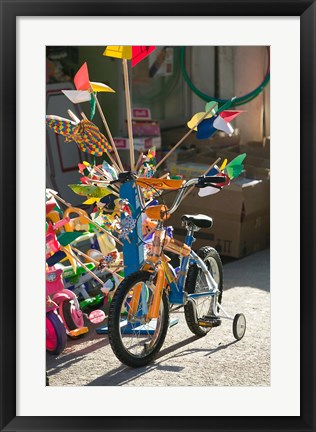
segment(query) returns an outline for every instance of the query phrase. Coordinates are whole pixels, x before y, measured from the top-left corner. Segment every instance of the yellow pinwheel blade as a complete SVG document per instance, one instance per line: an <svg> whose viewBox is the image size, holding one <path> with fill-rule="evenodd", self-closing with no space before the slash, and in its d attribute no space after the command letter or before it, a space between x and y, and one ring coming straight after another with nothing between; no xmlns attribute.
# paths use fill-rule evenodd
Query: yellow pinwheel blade
<svg viewBox="0 0 316 432"><path fill-rule="evenodd" d="M103 54L105 56L113 57L118 58L130 60L132 57L132 46L107 46Z"/></svg>
<svg viewBox="0 0 316 432"><path fill-rule="evenodd" d="M83 202L83 204L87 204L88 205L93 204L100 201L101 198L91 198L87 199L87 200Z"/></svg>
<svg viewBox="0 0 316 432"><path fill-rule="evenodd" d="M105 84L97 82L90 82L92 88L94 92L111 92L115 93L115 90L114 90L110 87Z"/></svg>
<svg viewBox="0 0 316 432"><path fill-rule="evenodd" d="M228 159L227 161L227 157L223 162L220 168L220 171L222 171L226 166Z"/></svg>
<svg viewBox="0 0 316 432"><path fill-rule="evenodd" d="M197 125L201 120L205 114L205 112L199 112L194 115L188 123L187 121L187 125L189 128L194 130L197 131ZM206 118L210 118L214 115L213 114L211 111L209 114L205 116L205 120Z"/></svg>

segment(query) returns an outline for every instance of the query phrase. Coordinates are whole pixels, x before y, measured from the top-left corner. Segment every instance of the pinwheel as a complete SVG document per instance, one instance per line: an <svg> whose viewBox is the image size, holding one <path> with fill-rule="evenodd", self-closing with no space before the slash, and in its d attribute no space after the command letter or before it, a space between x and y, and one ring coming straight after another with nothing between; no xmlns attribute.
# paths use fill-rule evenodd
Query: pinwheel
<svg viewBox="0 0 316 432"><path fill-rule="evenodd" d="M74 82L76 89L75 91L63 91L66 96L75 103L80 103L74 101L84 99L80 101L90 101L91 105L91 114L95 109L95 104L97 107L100 115L106 130L107 134L112 146L117 162L119 166L119 169L123 171L123 166L117 151L113 138L106 120L101 107L97 98L96 93L101 92L115 92L112 88L103 83L95 82L90 81L88 67L86 61L80 68L76 74L74 78ZM91 103L92 100L95 103Z"/></svg>
<svg viewBox="0 0 316 432"><path fill-rule="evenodd" d="M122 59L124 80L126 105L127 119L129 141L130 159L131 170L133 171L135 168L134 145L133 140L132 125L132 121L131 106L129 85L128 72L127 60L131 60L133 67L150 54L155 48L155 46L107 46L102 55L110 57L118 58Z"/></svg>
<svg viewBox="0 0 316 432"><path fill-rule="evenodd" d="M196 138L199 139L203 139L210 138L213 134L219 130L223 131L228 134L232 134L234 130L230 123L233 119L244 111L231 110L227 110L231 104L233 100L226 102L219 110L216 102L212 101L206 104L205 108L205 112L196 113L187 124L188 127L197 131ZM213 111L209 112L210 107L213 107ZM195 124L198 120L199 122L196 127Z"/></svg>
<svg viewBox="0 0 316 432"><path fill-rule="evenodd" d="M232 160L229 164L227 164L223 171L224 172L228 175L230 179L233 179L239 176L242 171L243 171L244 167L242 163L246 156L246 153L242 153L244 154L239 155Z"/></svg>
<svg viewBox="0 0 316 432"><path fill-rule="evenodd" d="M200 189L198 195L202 197L214 194L218 192L224 186L228 185L231 180L239 176L242 171L243 171L244 167L242 163L246 156L246 153L242 153L244 154L239 155L232 160L228 165L226 158L219 169L217 165L212 166L212 168L207 171L205 175L212 176L223 176L223 184L217 184L216 187L210 186Z"/></svg>
<svg viewBox="0 0 316 432"><path fill-rule="evenodd" d="M189 131L173 146L170 150L159 162L156 166L156 171L161 164L165 162L168 157L176 150L193 131L197 130L197 128L204 120L209 118L213 116L217 109L217 104L212 102L211 102L206 105L206 112L198 113L194 115L188 123L189 127ZM227 102L224 106L225 108L231 105L234 99L234 98Z"/></svg>

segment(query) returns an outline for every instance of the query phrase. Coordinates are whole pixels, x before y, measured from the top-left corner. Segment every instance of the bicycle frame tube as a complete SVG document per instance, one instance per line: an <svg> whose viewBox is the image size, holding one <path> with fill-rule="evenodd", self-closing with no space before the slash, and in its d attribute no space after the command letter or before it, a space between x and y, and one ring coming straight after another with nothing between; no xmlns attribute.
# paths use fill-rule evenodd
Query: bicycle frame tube
<svg viewBox="0 0 316 432"><path fill-rule="evenodd" d="M165 274L162 265L159 265L158 268L157 274L157 278L154 293L153 300L150 306L147 317L149 319L157 318L159 313L159 309L162 296L163 289L165 285Z"/></svg>

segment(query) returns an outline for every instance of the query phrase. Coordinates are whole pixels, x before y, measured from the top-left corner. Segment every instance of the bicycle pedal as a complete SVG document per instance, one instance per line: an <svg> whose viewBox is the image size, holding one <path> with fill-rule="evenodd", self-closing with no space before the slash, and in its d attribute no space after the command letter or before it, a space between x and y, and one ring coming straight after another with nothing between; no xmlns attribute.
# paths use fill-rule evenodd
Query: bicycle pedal
<svg viewBox="0 0 316 432"><path fill-rule="evenodd" d="M88 327L83 327L79 328L69 331L69 335L73 337L77 337L88 332Z"/></svg>
<svg viewBox="0 0 316 432"><path fill-rule="evenodd" d="M202 327L217 327L221 325L221 320L219 317L213 316L204 316L198 320L198 325Z"/></svg>

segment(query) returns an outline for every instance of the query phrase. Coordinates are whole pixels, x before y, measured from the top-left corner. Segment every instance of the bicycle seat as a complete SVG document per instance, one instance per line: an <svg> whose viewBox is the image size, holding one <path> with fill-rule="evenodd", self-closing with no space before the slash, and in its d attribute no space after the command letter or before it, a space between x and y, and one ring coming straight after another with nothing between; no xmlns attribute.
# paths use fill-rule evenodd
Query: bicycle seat
<svg viewBox="0 0 316 432"><path fill-rule="evenodd" d="M201 214L191 215L186 214L181 217L181 220L185 222L190 222L196 226L200 228L211 228L213 224L213 220L211 217L204 215Z"/></svg>

